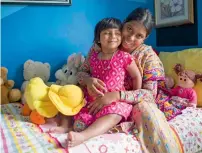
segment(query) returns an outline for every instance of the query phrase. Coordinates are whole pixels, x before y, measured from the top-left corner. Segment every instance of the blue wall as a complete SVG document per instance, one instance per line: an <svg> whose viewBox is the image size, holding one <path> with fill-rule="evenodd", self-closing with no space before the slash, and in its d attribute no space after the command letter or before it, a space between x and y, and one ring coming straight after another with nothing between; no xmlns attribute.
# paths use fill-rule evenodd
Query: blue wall
<svg viewBox="0 0 202 153"><path fill-rule="evenodd" d="M189 48L193 48L202 47L202 8L201 10L202 6L202 0L196 0L197 2L197 11L198 11L197 15L198 15L197 19L194 20L198 20L198 46L175 46L171 47L173 46L157 47L156 44L156 32L154 29L152 33L146 42L147 44L151 45L158 51L176 51ZM153 13L154 15L154 4L153 0L149 1L148 0L147 6ZM191 40L191 35L190 38Z"/></svg>
<svg viewBox="0 0 202 153"><path fill-rule="evenodd" d="M92 44L94 25L102 18L111 16L121 18L119 19L124 19L130 11L139 6L145 6L148 0L73 0L72 6L55 6L11 5L2 5L1 12L2 16L1 21L2 55L2 66L6 66L9 70L9 79L14 79L17 87L20 87L23 80L23 63L29 59L45 62L49 62L51 65L51 81L54 81L54 72L63 65L68 55L74 52L81 52L85 55Z"/></svg>
<svg viewBox="0 0 202 153"><path fill-rule="evenodd" d="M67 57L74 52L81 52L86 55L92 43L94 26L101 18L114 16L122 20L134 9L140 6L149 8L154 13L154 4L153 0L73 0L72 6L57 6L11 5L2 5L1 10L1 34L2 42L1 40L2 66L6 66L9 70L9 79L14 79L17 87L20 87L23 80L23 64L26 60L31 59L50 63L51 67L51 81L54 81L54 74L58 68L59 68L64 64ZM170 47L156 47L156 33L154 29L152 33L146 42L147 44L151 45L159 51L174 51L189 48L190 46ZM194 47L202 47L202 0L197 0L198 4L198 21L199 45Z"/></svg>

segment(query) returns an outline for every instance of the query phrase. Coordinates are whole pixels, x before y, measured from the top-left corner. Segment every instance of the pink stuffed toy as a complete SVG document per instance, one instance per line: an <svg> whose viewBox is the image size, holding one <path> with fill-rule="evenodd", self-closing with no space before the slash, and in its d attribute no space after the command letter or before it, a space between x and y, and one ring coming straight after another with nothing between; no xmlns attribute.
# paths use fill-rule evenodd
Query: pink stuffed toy
<svg viewBox="0 0 202 153"><path fill-rule="evenodd" d="M194 89L192 88L194 87L196 83L199 78L202 80L202 75L196 73L190 70L184 70L184 69L181 64L176 64L174 68L175 73L178 75L177 86L169 91L172 97L171 96L171 101L173 104L179 106L177 107L182 109L188 107L196 107L197 103L197 95Z"/></svg>

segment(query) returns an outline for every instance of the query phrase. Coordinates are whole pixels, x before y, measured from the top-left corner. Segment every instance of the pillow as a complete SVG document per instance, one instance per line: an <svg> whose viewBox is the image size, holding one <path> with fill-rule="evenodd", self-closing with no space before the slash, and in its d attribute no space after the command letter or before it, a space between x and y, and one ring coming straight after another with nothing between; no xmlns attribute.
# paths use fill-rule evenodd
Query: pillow
<svg viewBox="0 0 202 153"><path fill-rule="evenodd" d="M160 52L159 56L164 66L165 72L165 74L174 78L174 79L176 83L177 76L174 71L173 68L177 62L183 65L185 69L190 70L192 70L197 73L202 74L202 48L195 48L193 49L188 49L180 51L172 52ZM201 83L198 79L196 86L195 84L194 88L197 94L197 97L198 101L197 106L201 106L202 108L202 81Z"/></svg>

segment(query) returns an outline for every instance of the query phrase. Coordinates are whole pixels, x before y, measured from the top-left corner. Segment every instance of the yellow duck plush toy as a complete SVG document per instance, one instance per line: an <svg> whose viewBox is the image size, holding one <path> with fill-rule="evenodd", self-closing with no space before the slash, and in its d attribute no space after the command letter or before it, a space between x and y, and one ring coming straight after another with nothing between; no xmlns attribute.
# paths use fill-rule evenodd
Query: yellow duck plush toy
<svg viewBox="0 0 202 153"><path fill-rule="evenodd" d="M46 86L42 79L38 77L31 79L27 86L26 85L24 96L27 103L24 106L22 112L23 115L30 115L30 119L32 123L39 124L44 124L45 122L45 118L51 118L55 116L60 112L65 115L70 116L77 114L84 105L85 103L83 91L78 86L74 85L67 85L63 86L57 85L51 85L50 87Z"/></svg>

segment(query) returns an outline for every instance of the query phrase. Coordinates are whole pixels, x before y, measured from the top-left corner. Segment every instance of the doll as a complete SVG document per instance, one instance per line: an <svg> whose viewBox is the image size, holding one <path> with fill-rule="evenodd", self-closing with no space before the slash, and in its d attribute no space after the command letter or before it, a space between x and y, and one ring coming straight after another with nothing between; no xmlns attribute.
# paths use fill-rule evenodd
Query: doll
<svg viewBox="0 0 202 153"><path fill-rule="evenodd" d="M177 84L178 85L174 88L170 90L171 98L171 103L177 107L181 109L183 109L187 107L196 107L197 103L197 96L196 92L193 88L195 85L198 79L202 80L202 74L197 74L194 72L190 70L184 70L184 69L181 64L176 64L174 68L175 73L178 75Z"/></svg>

